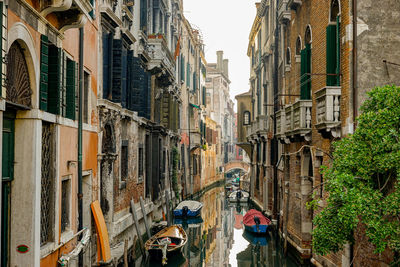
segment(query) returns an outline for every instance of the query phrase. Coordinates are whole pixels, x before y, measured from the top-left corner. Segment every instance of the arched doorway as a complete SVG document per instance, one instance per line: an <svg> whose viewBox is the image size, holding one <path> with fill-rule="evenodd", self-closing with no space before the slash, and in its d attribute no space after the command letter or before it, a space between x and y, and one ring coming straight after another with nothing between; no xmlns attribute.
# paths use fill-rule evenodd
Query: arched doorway
<svg viewBox="0 0 400 267"><path fill-rule="evenodd" d="M11 219L12 184L14 179L15 149L15 120L17 112L21 110L26 110L32 108L32 93L31 84L28 67L22 46L16 40L10 47L7 54L7 75L5 80L6 94L6 109L3 115L3 133L2 142L3 146L2 153L2 180L1 219L2 232L1 239L1 266L7 266L10 264L10 241L12 224Z"/></svg>

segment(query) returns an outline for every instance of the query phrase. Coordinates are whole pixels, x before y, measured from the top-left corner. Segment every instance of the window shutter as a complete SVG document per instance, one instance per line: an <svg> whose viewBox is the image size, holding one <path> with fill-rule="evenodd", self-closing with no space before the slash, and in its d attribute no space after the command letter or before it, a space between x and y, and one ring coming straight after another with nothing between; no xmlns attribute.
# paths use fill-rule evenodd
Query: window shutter
<svg viewBox="0 0 400 267"><path fill-rule="evenodd" d="M206 106L206 87L203 86L202 95L202 97L203 105Z"/></svg>
<svg viewBox="0 0 400 267"><path fill-rule="evenodd" d="M301 83L300 90L301 88L300 95L300 99L304 100L308 100L311 99L311 76L312 75L306 74L311 72L311 48L310 44L306 44L306 48L301 51L301 77L300 81Z"/></svg>
<svg viewBox="0 0 400 267"><path fill-rule="evenodd" d="M76 75L76 62L75 62L71 60L67 60L67 64L66 69L67 67L66 78L66 117L70 119L75 120L76 110Z"/></svg>
<svg viewBox="0 0 400 267"><path fill-rule="evenodd" d="M121 78L122 82L121 87L122 85L121 92L121 104L123 108L126 108L127 106L127 78L128 74L127 63L128 49L127 51L126 47L122 47L122 71Z"/></svg>
<svg viewBox="0 0 400 267"><path fill-rule="evenodd" d="M146 84L144 90L144 94L143 94L145 105L145 112L144 117L148 119L150 119L151 109L151 74L147 72L144 72L144 77Z"/></svg>
<svg viewBox="0 0 400 267"><path fill-rule="evenodd" d="M131 110L132 110L132 105L133 105L132 101L132 97L133 79L133 51L131 50L129 50L127 56L127 76L126 95L126 107Z"/></svg>
<svg viewBox="0 0 400 267"><path fill-rule="evenodd" d="M61 48L51 45L49 48L49 64L48 87L48 112L59 115L61 106L60 99L62 95L61 91L62 83L62 57Z"/></svg>
<svg viewBox="0 0 400 267"><path fill-rule="evenodd" d="M110 73L111 63L110 65L111 55L110 46L112 43L110 44L110 38L112 41L112 35L108 33L103 33L102 37L103 65L103 99L108 99L110 91Z"/></svg>
<svg viewBox="0 0 400 267"><path fill-rule="evenodd" d="M326 70L327 74L336 74L337 65L336 44L336 25L328 25L327 29L326 30L326 50L327 48L326 55ZM331 75L327 75L327 77L326 82L327 86L335 86L336 84L336 76Z"/></svg>
<svg viewBox="0 0 400 267"><path fill-rule="evenodd" d="M190 66L189 62L187 62L186 71L186 83L187 87L190 87Z"/></svg>
<svg viewBox="0 0 400 267"><path fill-rule="evenodd" d="M131 97L131 101L132 105L131 107L133 111L137 111L139 112L139 116L142 116L140 109L141 104L142 100L141 99L143 96L141 92L141 83L142 83L141 79L142 73L142 69L140 63L140 59L137 57L133 57L132 60L132 72Z"/></svg>
<svg viewBox="0 0 400 267"><path fill-rule="evenodd" d="M122 77L122 40L120 39L114 39L113 42L113 57L112 64L113 62L112 73L112 99L110 99L114 102L121 102Z"/></svg>
<svg viewBox="0 0 400 267"><path fill-rule="evenodd" d="M66 115L66 105L67 107L66 98L66 84L67 62L67 57L64 51L62 49L61 52L61 60L60 75L61 79L60 84L61 91L60 92L60 99L61 115L65 117Z"/></svg>
<svg viewBox="0 0 400 267"><path fill-rule="evenodd" d="M41 35L41 53L40 64L41 62L40 69L40 109L46 111L47 111L48 107L47 103L48 97L48 75L49 67L48 69L49 60L48 56L49 54L48 41L48 37L44 35Z"/></svg>
<svg viewBox="0 0 400 267"><path fill-rule="evenodd" d="M337 17L337 22L336 31L337 29L336 36L336 72L337 76L335 76L336 78L336 85L339 86L340 86L340 65L341 67L340 60L341 51L340 46L340 16Z"/></svg>
<svg viewBox="0 0 400 267"><path fill-rule="evenodd" d="M185 80L184 74L185 76L185 60L183 55L181 55L181 65L180 80L183 81Z"/></svg>
<svg viewBox="0 0 400 267"><path fill-rule="evenodd" d="M193 90L196 91L197 89L197 76L195 71L193 74Z"/></svg>

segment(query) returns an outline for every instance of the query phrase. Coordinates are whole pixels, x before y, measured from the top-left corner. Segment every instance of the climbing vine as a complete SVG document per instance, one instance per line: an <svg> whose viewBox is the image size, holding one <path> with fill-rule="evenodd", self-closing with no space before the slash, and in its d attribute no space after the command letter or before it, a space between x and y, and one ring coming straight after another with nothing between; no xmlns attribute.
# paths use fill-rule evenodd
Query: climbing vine
<svg viewBox="0 0 400 267"><path fill-rule="evenodd" d="M315 227L313 231L313 248L316 253L323 255L341 250L345 244L354 242L354 233L360 224L364 225L367 238L375 247L375 253L381 253L386 249L392 250L395 256L394 264L399 263L400 243L400 187L399 183L400 175L400 87L392 86L374 88L368 95L370 99L366 100L361 109L362 112L358 119L358 126L354 134L344 138L334 143L333 160L331 166L322 168L322 173L325 179L324 187L327 192L326 205L313 221ZM310 204L315 208L319 205L319 199L315 198Z"/></svg>
<svg viewBox="0 0 400 267"><path fill-rule="evenodd" d="M179 157L178 150L176 146L175 145L172 149L172 186L175 193L176 198L179 199L179 193L178 176L178 171Z"/></svg>

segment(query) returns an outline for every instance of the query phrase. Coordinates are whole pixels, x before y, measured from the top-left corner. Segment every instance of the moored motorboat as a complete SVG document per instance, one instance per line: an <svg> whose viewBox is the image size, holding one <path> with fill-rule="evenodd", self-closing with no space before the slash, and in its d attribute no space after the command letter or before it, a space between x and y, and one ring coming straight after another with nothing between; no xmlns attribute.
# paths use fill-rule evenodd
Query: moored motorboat
<svg viewBox="0 0 400 267"><path fill-rule="evenodd" d="M241 190L237 190L229 194L229 201L234 202L240 202L244 203L248 202L249 197L249 193L245 191Z"/></svg>
<svg viewBox="0 0 400 267"><path fill-rule="evenodd" d="M245 226L245 230L246 230L253 233L258 233L262 234L263 233L267 233L268 228L271 223L272 222L261 213L261 212L254 209L250 209L243 218L243 223Z"/></svg>
<svg viewBox="0 0 400 267"><path fill-rule="evenodd" d="M180 202L176 208L174 210L174 216L177 217L195 217L200 215L200 212L203 206L204 205L200 202L191 200L186 200L181 202Z"/></svg>
<svg viewBox="0 0 400 267"><path fill-rule="evenodd" d="M156 254L162 253L162 264L167 264L167 256L172 253L177 252L181 252L182 248L183 248L187 241L187 234L181 226L176 225L172 225L163 229L159 232L146 241L145 248L149 253Z"/></svg>

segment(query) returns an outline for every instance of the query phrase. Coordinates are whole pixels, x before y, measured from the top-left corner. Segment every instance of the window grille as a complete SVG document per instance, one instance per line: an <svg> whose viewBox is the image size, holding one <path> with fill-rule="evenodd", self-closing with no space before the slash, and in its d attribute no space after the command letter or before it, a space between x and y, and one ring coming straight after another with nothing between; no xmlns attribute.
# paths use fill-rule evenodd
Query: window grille
<svg viewBox="0 0 400 267"><path fill-rule="evenodd" d="M71 180L67 179L62 181L61 192L61 232L63 232L69 228L70 224L70 181Z"/></svg>
<svg viewBox="0 0 400 267"><path fill-rule="evenodd" d="M143 175L143 148L141 147L139 147L138 154L138 172L139 180Z"/></svg>
<svg viewBox="0 0 400 267"><path fill-rule="evenodd" d="M40 225L41 229L40 234L40 241L41 245L42 245L52 240L53 236L53 230L52 232L53 222L54 200L54 179L52 169L52 164L53 146L52 142L53 136L51 125L48 123L43 122L42 131L42 142L41 175L41 202Z"/></svg>
<svg viewBox="0 0 400 267"><path fill-rule="evenodd" d="M120 161L121 167L121 180L125 182L128 175L128 142L127 140L123 140L122 142L121 151L121 163Z"/></svg>

